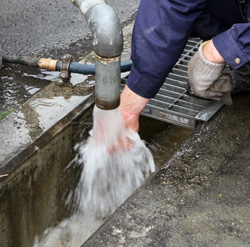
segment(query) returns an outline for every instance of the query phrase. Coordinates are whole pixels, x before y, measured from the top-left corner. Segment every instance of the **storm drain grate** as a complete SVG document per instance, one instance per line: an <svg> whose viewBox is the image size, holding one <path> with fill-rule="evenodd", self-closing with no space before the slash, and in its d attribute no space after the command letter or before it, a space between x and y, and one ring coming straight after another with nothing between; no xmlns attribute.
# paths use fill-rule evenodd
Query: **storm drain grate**
<svg viewBox="0 0 250 247"><path fill-rule="evenodd" d="M164 121L173 124L185 127L194 129L198 121L207 121L222 107L223 103L218 101L209 100L201 99L191 95L187 94L188 75L187 70L188 66L188 62L198 49L200 45L203 41L196 38L191 38L188 42L181 56L162 86L156 96L150 100L146 106L141 114L142 115Z"/></svg>

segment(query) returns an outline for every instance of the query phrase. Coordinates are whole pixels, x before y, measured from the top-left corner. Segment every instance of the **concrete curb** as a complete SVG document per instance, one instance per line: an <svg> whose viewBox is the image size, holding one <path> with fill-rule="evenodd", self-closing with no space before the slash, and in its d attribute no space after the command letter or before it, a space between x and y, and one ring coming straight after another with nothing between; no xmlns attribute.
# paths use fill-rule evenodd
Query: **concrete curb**
<svg viewBox="0 0 250 247"><path fill-rule="evenodd" d="M8 116L0 122L0 137L1 141L0 156L0 174L11 174L22 165L25 161L46 144L48 140L53 138L56 134L62 130L91 105L93 105L94 101L93 87L85 87L80 84L74 87L70 84L60 85L55 82L52 83L36 94ZM0 182L8 178L6 177L1 177Z"/></svg>

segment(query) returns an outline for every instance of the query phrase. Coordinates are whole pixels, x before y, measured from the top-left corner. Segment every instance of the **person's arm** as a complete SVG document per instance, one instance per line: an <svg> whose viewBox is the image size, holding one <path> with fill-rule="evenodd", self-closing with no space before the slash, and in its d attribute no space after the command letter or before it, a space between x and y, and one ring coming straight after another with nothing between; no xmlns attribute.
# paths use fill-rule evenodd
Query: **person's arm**
<svg viewBox="0 0 250 247"><path fill-rule="evenodd" d="M132 51L131 56L133 63L127 83L128 87L137 94L145 98L150 98L154 97L165 80L166 77L173 67L179 58L184 48L191 33L195 20L200 16L204 9L206 4L205 0L192 1L188 0L178 0L174 1L158 0L159 1L141 0L134 27L132 39Z"/></svg>
<svg viewBox="0 0 250 247"><path fill-rule="evenodd" d="M217 35L213 38L213 42L214 46L218 52L223 58L230 67L234 69L238 69L239 68L250 61L250 23L240 23L238 24L234 24L231 28L226 31L222 33Z"/></svg>
<svg viewBox="0 0 250 247"><path fill-rule="evenodd" d="M126 126L138 131L139 128L138 119L141 112L150 98L154 97L160 88L169 72L170 72L180 56L184 48L192 30L192 26L195 20L202 12L205 7L206 1L202 0L197 1L183 0L170 1L162 0L155 1L147 0L141 0L134 27L132 39L132 52L131 56L133 63L127 83L127 86L121 96L121 100L120 109L125 121Z"/></svg>
<svg viewBox="0 0 250 247"><path fill-rule="evenodd" d="M209 40L206 44L203 49L203 54L206 59L210 62L215 63L225 63L225 60L224 59L220 54L214 45L213 40Z"/></svg>

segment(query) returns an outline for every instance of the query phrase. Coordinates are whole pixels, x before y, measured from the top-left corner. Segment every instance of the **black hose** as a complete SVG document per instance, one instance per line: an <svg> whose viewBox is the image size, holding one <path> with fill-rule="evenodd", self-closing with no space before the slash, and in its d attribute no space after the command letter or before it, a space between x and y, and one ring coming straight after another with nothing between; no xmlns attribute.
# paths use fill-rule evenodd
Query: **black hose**
<svg viewBox="0 0 250 247"><path fill-rule="evenodd" d="M41 59L39 58L27 56L3 56L2 58L3 62L14 63L21 64L34 67L39 67L38 65L38 61ZM95 73L95 65L84 64L75 62L71 62L69 68L69 72L72 73L86 74L90 74L94 75ZM125 72L130 71L132 63L132 61L127 61L129 62L122 62L121 65L121 72ZM55 71L61 71L61 66L62 62L58 60Z"/></svg>
<svg viewBox="0 0 250 247"><path fill-rule="evenodd" d="M39 60L39 58L30 56L9 56L3 55L2 58L3 62L14 63L21 64L34 67L37 67L37 63Z"/></svg>

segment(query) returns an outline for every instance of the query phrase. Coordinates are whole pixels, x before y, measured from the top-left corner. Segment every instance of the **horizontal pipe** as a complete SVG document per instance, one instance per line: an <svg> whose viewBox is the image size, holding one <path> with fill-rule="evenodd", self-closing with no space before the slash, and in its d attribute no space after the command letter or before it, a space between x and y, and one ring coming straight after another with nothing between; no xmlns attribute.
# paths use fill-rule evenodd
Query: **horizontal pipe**
<svg viewBox="0 0 250 247"><path fill-rule="evenodd" d="M72 73L86 74L90 74L94 75L95 74L96 66L94 65L84 64L75 62L71 62L69 67L69 71ZM130 71L132 65L132 61L128 61L126 62L122 62L121 65L121 72L125 72ZM61 69L61 62L60 60L57 64L57 71L60 71Z"/></svg>
<svg viewBox="0 0 250 247"><path fill-rule="evenodd" d="M33 58L31 59L27 56L6 56L5 54L2 58L3 62L20 64L33 67L37 67L41 69L44 69L52 71L61 71L61 61L55 60L56 59L38 58ZM89 64L84 64L75 62L71 62L69 68L69 72L72 73L85 74L89 74L94 75L95 73L95 65ZM121 72L125 72L130 71L132 65L132 61L128 61L126 62L122 62L121 65Z"/></svg>

